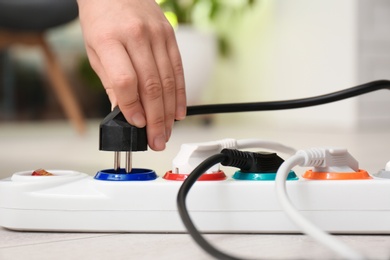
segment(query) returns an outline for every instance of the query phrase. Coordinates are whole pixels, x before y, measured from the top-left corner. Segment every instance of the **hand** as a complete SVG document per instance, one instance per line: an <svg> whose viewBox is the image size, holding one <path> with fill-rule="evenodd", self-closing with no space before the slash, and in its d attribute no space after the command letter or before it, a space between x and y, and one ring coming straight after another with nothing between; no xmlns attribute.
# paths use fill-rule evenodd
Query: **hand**
<svg viewBox="0 0 390 260"><path fill-rule="evenodd" d="M180 120L184 119L186 114L186 100L184 76L181 59L174 32L155 0L78 0L80 20L88 56L92 67L101 79L113 107L118 105L128 122L134 126L147 128L148 142L151 149L158 151L165 149L165 144L170 138L173 125L175 119Z"/></svg>

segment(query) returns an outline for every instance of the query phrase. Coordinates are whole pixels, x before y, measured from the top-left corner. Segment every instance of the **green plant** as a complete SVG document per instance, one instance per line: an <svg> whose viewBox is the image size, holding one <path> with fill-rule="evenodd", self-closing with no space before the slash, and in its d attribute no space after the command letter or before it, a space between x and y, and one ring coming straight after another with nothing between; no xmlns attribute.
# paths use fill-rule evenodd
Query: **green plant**
<svg viewBox="0 0 390 260"><path fill-rule="evenodd" d="M222 18L235 18L244 14L247 9L253 7L257 0L155 0L160 6L168 19L174 27L181 24L190 24L196 26L207 26L216 33L219 41L219 47L220 53L224 56L229 55L230 51L229 43L224 34L221 24L227 20Z"/></svg>
<svg viewBox="0 0 390 260"><path fill-rule="evenodd" d="M92 90L96 92L104 91L104 88L100 79L92 68L89 62L88 56L84 56L80 58L78 66L78 71L84 84L90 88Z"/></svg>
<svg viewBox="0 0 390 260"><path fill-rule="evenodd" d="M165 12L171 12L176 15L177 23L184 23L188 24L193 23L193 16L195 11L199 8L203 8L208 14L209 19L212 20L216 19L219 14L223 12L239 12L246 8L255 5L256 0L217 0L156 0L157 2Z"/></svg>

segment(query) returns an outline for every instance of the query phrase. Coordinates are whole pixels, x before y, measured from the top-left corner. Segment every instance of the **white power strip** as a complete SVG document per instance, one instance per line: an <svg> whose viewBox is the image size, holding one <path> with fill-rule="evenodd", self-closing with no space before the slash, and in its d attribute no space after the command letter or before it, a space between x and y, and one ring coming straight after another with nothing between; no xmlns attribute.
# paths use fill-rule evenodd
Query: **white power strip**
<svg viewBox="0 0 390 260"><path fill-rule="evenodd" d="M31 176L31 172L16 172L12 177L0 181L0 225L6 228L16 230L50 231L105 232L186 232L178 213L176 203L177 194L182 182L165 180L161 178L149 181L107 181L97 180L86 174L72 171L50 170L56 176ZM375 178L367 180L312 181L308 180L287 181L288 196L297 209L308 219L323 230L334 233L390 234L390 194L390 179ZM187 203L191 216L196 226L203 232L232 233L301 233L300 229L295 226L280 208L275 192L275 183L271 181L240 181L229 179L222 181L197 181L189 193Z"/></svg>

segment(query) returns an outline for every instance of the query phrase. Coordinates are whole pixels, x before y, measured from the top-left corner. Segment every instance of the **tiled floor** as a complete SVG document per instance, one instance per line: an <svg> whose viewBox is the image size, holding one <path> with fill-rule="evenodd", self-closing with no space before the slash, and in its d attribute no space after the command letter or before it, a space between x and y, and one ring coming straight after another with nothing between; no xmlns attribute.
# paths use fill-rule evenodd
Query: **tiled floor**
<svg viewBox="0 0 390 260"><path fill-rule="evenodd" d="M116 259L212 259L195 244L188 235L184 234L68 234L16 233L2 230L0 234L0 259L9 260L31 259L35 260L70 259ZM316 243L310 238L300 235L220 235L205 235L208 240L222 250L236 256L249 258L262 259L336 259L338 258ZM390 246L389 237L379 236L342 236L338 238L365 253L373 259L388 259ZM14 237L20 239L16 244L3 246L3 242Z"/></svg>
<svg viewBox="0 0 390 260"><path fill-rule="evenodd" d="M185 234L132 234L78 233L15 232L0 228L0 259L14 260L25 259L162 259L211 259ZM238 126L230 119L229 122L207 128L192 124L178 123L175 127L172 138L165 152L155 152L151 151L133 154L133 163L135 167L147 167L155 169L160 176L171 167L171 161L179 149L181 143L210 141L226 138L257 138L279 142L299 149L320 146L339 146L348 148L352 155L359 160L360 166L370 172L374 172L384 167L385 163L390 160L390 129L375 128L365 131L356 131L352 129L289 129L285 127L265 127L261 125L246 124ZM93 175L100 169L113 167L113 153L98 151L98 121L89 121L87 135L78 136L67 122L23 123L0 123L0 177L5 178L18 171L40 168L51 169L67 169L80 171ZM220 248L236 255L245 257L291 259L329 259L338 257L308 237L299 235L252 235L248 234L224 235L207 235L208 239ZM339 236L342 240L374 259L390 259L390 236L384 235L369 236L356 235L354 236Z"/></svg>

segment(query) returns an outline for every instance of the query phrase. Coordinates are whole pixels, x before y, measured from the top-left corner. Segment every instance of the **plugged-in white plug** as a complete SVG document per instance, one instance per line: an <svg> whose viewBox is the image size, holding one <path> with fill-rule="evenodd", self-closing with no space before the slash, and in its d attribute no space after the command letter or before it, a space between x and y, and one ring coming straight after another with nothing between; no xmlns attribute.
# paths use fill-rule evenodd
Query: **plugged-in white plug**
<svg viewBox="0 0 390 260"><path fill-rule="evenodd" d="M390 172L390 161L388 162L387 163L385 167L385 171L386 171Z"/></svg>
<svg viewBox="0 0 390 260"><path fill-rule="evenodd" d="M293 155L296 151L295 149L281 144L276 142L260 140L261 139L243 139L239 140L231 139L224 139L217 141L206 142L200 143L194 143L182 144L181 148L179 152L173 160L172 173L188 174L203 161L209 157L220 152L221 150L226 148L235 149L262 148L289 154ZM219 171L219 165L215 165L209 169L207 173L215 172Z"/></svg>
<svg viewBox="0 0 390 260"><path fill-rule="evenodd" d="M355 172L359 171L358 161L353 157L350 154L345 148L313 148L311 149L298 151L297 154L302 156L305 158L304 163L299 166L310 166L314 167L313 172Z"/></svg>
<svg viewBox="0 0 390 260"><path fill-rule="evenodd" d="M390 179L390 160L385 166L385 168L380 170L376 173L373 175L380 178Z"/></svg>
<svg viewBox="0 0 390 260"><path fill-rule="evenodd" d="M299 166L311 166L315 168L306 172L301 176L306 179L321 180L341 180L364 179L370 179L371 177L365 170L359 169L358 161L350 155L346 148L313 148L306 150L298 151L296 155L300 160Z"/></svg>
<svg viewBox="0 0 390 260"><path fill-rule="evenodd" d="M187 174L191 173L194 168L199 165L202 161L211 156L218 153L223 149L228 148L237 148L237 144L235 139L224 139L222 140L209 142L197 143L192 143L182 144L180 151L177 155L173 160L173 166L172 173L178 173ZM219 165L215 165L209 169L208 172L215 172L219 171Z"/></svg>

